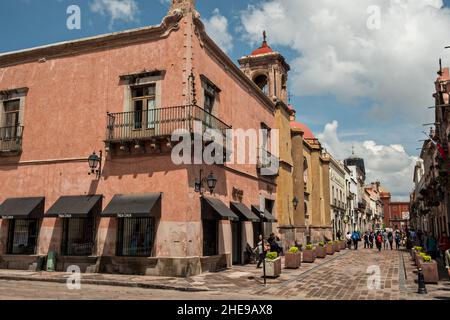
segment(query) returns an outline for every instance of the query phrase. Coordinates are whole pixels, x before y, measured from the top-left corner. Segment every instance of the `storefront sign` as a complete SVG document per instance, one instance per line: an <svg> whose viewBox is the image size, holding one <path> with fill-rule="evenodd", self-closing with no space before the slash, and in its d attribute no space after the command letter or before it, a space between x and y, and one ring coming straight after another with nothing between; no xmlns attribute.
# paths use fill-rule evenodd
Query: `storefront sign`
<svg viewBox="0 0 450 320"><path fill-rule="evenodd" d="M130 214L118 214L117 217L120 218L132 218L132 215Z"/></svg>
<svg viewBox="0 0 450 320"><path fill-rule="evenodd" d="M73 216L70 214L59 214L58 217L61 218L70 218Z"/></svg>
<svg viewBox="0 0 450 320"><path fill-rule="evenodd" d="M1 218L4 220L11 220L15 218L12 216L2 216Z"/></svg>

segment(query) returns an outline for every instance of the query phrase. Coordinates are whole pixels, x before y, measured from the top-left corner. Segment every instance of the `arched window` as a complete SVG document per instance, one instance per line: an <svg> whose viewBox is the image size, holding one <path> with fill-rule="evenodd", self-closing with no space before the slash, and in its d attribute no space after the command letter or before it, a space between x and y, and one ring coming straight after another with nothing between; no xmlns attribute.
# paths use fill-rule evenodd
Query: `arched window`
<svg viewBox="0 0 450 320"><path fill-rule="evenodd" d="M254 78L254 83L266 94L268 94L268 79L266 75L262 74L263 75L259 75Z"/></svg>
<svg viewBox="0 0 450 320"><path fill-rule="evenodd" d="M306 157L304 157L304 164L303 162L304 168L304 172L303 174L305 186L308 182L308 163Z"/></svg>

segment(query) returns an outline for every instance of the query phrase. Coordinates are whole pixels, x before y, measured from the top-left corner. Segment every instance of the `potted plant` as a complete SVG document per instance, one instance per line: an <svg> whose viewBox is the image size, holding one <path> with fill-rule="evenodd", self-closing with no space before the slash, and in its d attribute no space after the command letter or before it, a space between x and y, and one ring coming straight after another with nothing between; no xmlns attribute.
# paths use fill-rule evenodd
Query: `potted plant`
<svg viewBox="0 0 450 320"><path fill-rule="evenodd" d="M319 242L317 247L316 248L316 254L317 258L326 258L327 253L326 255L325 243L323 242Z"/></svg>
<svg viewBox="0 0 450 320"><path fill-rule="evenodd" d="M331 241L329 241L326 246L326 251L327 255L333 255L334 253L333 242Z"/></svg>
<svg viewBox="0 0 450 320"><path fill-rule="evenodd" d="M281 273L281 259L276 252L268 252L266 256L266 276L275 278L279 276Z"/></svg>
<svg viewBox="0 0 450 320"><path fill-rule="evenodd" d="M421 252L422 252L423 248L419 246L415 246L412 251L412 256L413 262L414 260L417 265L417 260L416 256Z"/></svg>
<svg viewBox="0 0 450 320"><path fill-rule="evenodd" d="M291 247L288 253L285 254L285 267L289 269L297 269L300 267L301 263L301 253L298 248L299 247Z"/></svg>
<svg viewBox="0 0 450 320"><path fill-rule="evenodd" d="M336 252L340 252L340 241L336 240L335 242L334 240L333 247L333 251Z"/></svg>
<svg viewBox="0 0 450 320"><path fill-rule="evenodd" d="M315 252L313 246L314 245L308 244L303 252L303 262L308 263L313 263L315 260Z"/></svg>
<svg viewBox="0 0 450 320"><path fill-rule="evenodd" d="M424 277L426 283L438 283L439 279L438 266L436 262L437 261L432 260L431 256L427 255L423 255L422 258L421 267Z"/></svg>

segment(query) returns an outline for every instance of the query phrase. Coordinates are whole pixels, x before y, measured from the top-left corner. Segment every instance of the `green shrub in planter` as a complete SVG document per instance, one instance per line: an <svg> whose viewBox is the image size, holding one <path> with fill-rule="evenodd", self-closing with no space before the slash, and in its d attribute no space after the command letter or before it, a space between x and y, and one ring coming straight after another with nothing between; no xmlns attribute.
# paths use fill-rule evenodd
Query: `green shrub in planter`
<svg viewBox="0 0 450 320"><path fill-rule="evenodd" d="M325 245L326 244L322 241L318 243L319 246L324 247Z"/></svg>
<svg viewBox="0 0 450 320"><path fill-rule="evenodd" d="M328 243L329 245L333 245L333 241L329 241Z"/></svg>
<svg viewBox="0 0 450 320"><path fill-rule="evenodd" d="M269 260L274 260L278 258L278 254L275 252L269 252L268 254L267 252L266 258Z"/></svg>
<svg viewBox="0 0 450 320"><path fill-rule="evenodd" d="M299 252L299 251L298 247L291 247L289 251L289 253L295 254Z"/></svg>
<svg viewBox="0 0 450 320"><path fill-rule="evenodd" d="M306 245L305 249L308 250L313 250L313 245L311 244L307 244L309 245Z"/></svg>
<svg viewBox="0 0 450 320"><path fill-rule="evenodd" d="M431 256L427 255L423 255L425 256L421 256L423 257L423 261L426 263L431 262L432 260Z"/></svg>

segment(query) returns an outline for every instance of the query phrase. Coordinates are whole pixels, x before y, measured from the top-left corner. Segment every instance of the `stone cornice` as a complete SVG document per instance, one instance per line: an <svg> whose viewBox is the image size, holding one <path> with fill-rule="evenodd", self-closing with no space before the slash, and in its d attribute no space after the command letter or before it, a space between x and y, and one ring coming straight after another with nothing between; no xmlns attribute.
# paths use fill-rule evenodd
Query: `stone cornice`
<svg viewBox="0 0 450 320"><path fill-rule="evenodd" d="M173 30L179 30L179 22L183 16L181 12L175 11L173 14L165 17L160 25L140 28L119 32L71 41L64 42L33 48L17 51L0 54L0 67L4 67L32 62L45 62L46 60L83 53L128 45L137 43L141 43L150 40L167 37Z"/></svg>

